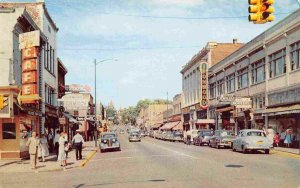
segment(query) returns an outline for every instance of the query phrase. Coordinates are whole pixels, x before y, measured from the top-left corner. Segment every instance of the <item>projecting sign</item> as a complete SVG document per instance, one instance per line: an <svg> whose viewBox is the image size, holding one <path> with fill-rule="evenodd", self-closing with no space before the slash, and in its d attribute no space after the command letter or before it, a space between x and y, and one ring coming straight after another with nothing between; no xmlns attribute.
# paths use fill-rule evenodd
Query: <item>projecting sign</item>
<svg viewBox="0 0 300 188"><path fill-rule="evenodd" d="M19 37L19 48L20 50L33 47L40 46L40 32L38 29L37 31L33 31L20 34Z"/></svg>
<svg viewBox="0 0 300 188"><path fill-rule="evenodd" d="M233 105L237 108L241 108L248 109L252 108L252 102L250 98L236 98L235 101L232 102L232 106Z"/></svg>
<svg viewBox="0 0 300 188"><path fill-rule="evenodd" d="M73 85L66 85L65 88L65 92L79 93L80 92L91 92L91 87L87 85L71 84Z"/></svg>
<svg viewBox="0 0 300 188"><path fill-rule="evenodd" d="M207 63L202 63L201 66L201 100L200 105L202 109L206 110L208 106L207 91L207 86L208 82L207 77Z"/></svg>

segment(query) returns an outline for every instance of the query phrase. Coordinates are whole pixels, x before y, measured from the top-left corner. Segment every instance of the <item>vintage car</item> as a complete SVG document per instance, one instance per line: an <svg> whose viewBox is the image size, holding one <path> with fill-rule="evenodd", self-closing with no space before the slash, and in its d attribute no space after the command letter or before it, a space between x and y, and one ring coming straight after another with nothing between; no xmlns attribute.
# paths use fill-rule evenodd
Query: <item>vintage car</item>
<svg viewBox="0 0 300 188"><path fill-rule="evenodd" d="M174 132L173 131L173 136L172 141L176 141L181 142L183 141L183 133L181 132L176 132L178 131Z"/></svg>
<svg viewBox="0 0 300 188"><path fill-rule="evenodd" d="M233 139L237 138L234 135L233 131L225 130L216 130L215 132L214 130L214 135L210 138L209 142L209 146L212 147L216 147L214 148L220 149L221 147L226 148L231 148Z"/></svg>
<svg viewBox="0 0 300 188"><path fill-rule="evenodd" d="M118 139L116 134L112 132L105 132L101 134L101 138L99 139L101 139L99 147L100 147L100 151L102 152L110 150L116 150L121 151L121 148L120 143Z"/></svg>
<svg viewBox="0 0 300 188"><path fill-rule="evenodd" d="M139 132L138 132L133 131L129 133L129 138L128 136L129 142L135 141L136 143L137 141L140 142L141 142L141 136Z"/></svg>
<svg viewBox="0 0 300 188"><path fill-rule="evenodd" d="M262 130L252 129L245 129L240 131L237 138L233 140L232 146L232 150L235 151L243 151L241 152L246 153L249 151L263 150L266 154L269 154L270 150L272 147L272 142L267 138L265 134Z"/></svg>
<svg viewBox="0 0 300 188"><path fill-rule="evenodd" d="M198 133L198 135L192 140L194 140L194 144L197 145L201 146L206 144L207 146L209 143L210 138L213 136L213 131L211 130L205 129L201 129Z"/></svg>
<svg viewBox="0 0 300 188"><path fill-rule="evenodd" d="M199 130L189 130L189 132L188 130L184 136L184 143L187 144L188 144L188 139L190 142L189 144L193 144L194 142L193 138L194 139L197 135L198 137L198 134Z"/></svg>
<svg viewBox="0 0 300 188"><path fill-rule="evenodd" d="M169 131L165 133L167 134L165 135L164 140L173 141L174 134L172 133L174 132Z"/></svg>

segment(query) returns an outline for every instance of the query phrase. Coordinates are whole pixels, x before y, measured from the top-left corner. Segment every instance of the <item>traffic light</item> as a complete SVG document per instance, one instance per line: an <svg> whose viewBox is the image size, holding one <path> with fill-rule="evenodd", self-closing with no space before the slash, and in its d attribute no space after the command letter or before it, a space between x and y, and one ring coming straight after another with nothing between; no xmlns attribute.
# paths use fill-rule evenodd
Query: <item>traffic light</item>
<svg viewBox="0 0 300 188"><path fill-rule="evenodd" d="M3 96L5 95L0 95L0 110L1 110L7 106L8 105L7 101L8 103L8 97Z"/></svg>
<svg viewBox="0 0 300 188"><path fill-rule="evenodd" d="M248 10L250 14L248 18L249 20L250 21L255 23L256 24L262 24L268 22L274 21L275 18L273 14L271 14L275 11L273 6L272 5L274 4L274 0L248 0L249 5L249 9Z"/></svg>

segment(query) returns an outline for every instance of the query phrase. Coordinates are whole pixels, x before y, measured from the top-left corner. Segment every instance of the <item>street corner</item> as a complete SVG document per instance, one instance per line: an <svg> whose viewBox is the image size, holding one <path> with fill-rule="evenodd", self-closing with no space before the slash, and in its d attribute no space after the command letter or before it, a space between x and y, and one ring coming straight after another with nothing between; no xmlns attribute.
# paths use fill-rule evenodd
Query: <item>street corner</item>
<svg viewBox="0 0 300 188"><path fill-rule="evenodd" d="M300 160L300 155L298 154L286 152L277 150L271 150L271 154L276 155L278 155L284 157L296 159Z"/></svg>
<svg viewBox="0 0 300 188"><path fill-rule="evenodd" d="M86 159L80 164L80 168L81 167L87 166L86 165L89 161L90 159L94 157L98 150L96 149L91 151L87 154L87 155Z"/></svg>

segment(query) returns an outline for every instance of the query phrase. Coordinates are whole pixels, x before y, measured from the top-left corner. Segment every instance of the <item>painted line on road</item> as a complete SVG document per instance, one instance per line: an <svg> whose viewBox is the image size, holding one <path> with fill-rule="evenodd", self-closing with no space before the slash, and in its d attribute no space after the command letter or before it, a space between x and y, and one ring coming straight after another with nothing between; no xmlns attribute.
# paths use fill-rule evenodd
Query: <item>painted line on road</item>
<svg viewBox="0 0 300 188"><path fill-rule="evenodd" d="M147 141L146 142L146 143L151 144L157 147L167 150L180 155L183 156L188 157L193 159L197 159L199 158L183 153L184 152L175 151L173 150L159 145L151 143Z"/></svg>
<svg viewBox="0 0 300 188"><path fill-rule="evenodd" d="M160 157L174 157L171 155L152 155L150 156L145 157L143 156L136 156L120 157L108 158L102 159L104 158L92 160L89 162L101 161L116 160L131 159L141 158L145 158Z"/></svg>
<svg viewBox="0 0 300 188"><path fill-rule="evenodd" d="M84 167L88 162L97 152L97 150L95 150L81 163L80 167Z"/></svg>
<svg viewBox="0 0 300 188"><path fill-rule="evenodd" d="M271 153L274 154L290 158L299 159L300 159L300 155L286 152L283 151L273 150L272 149Z"/></svg>

